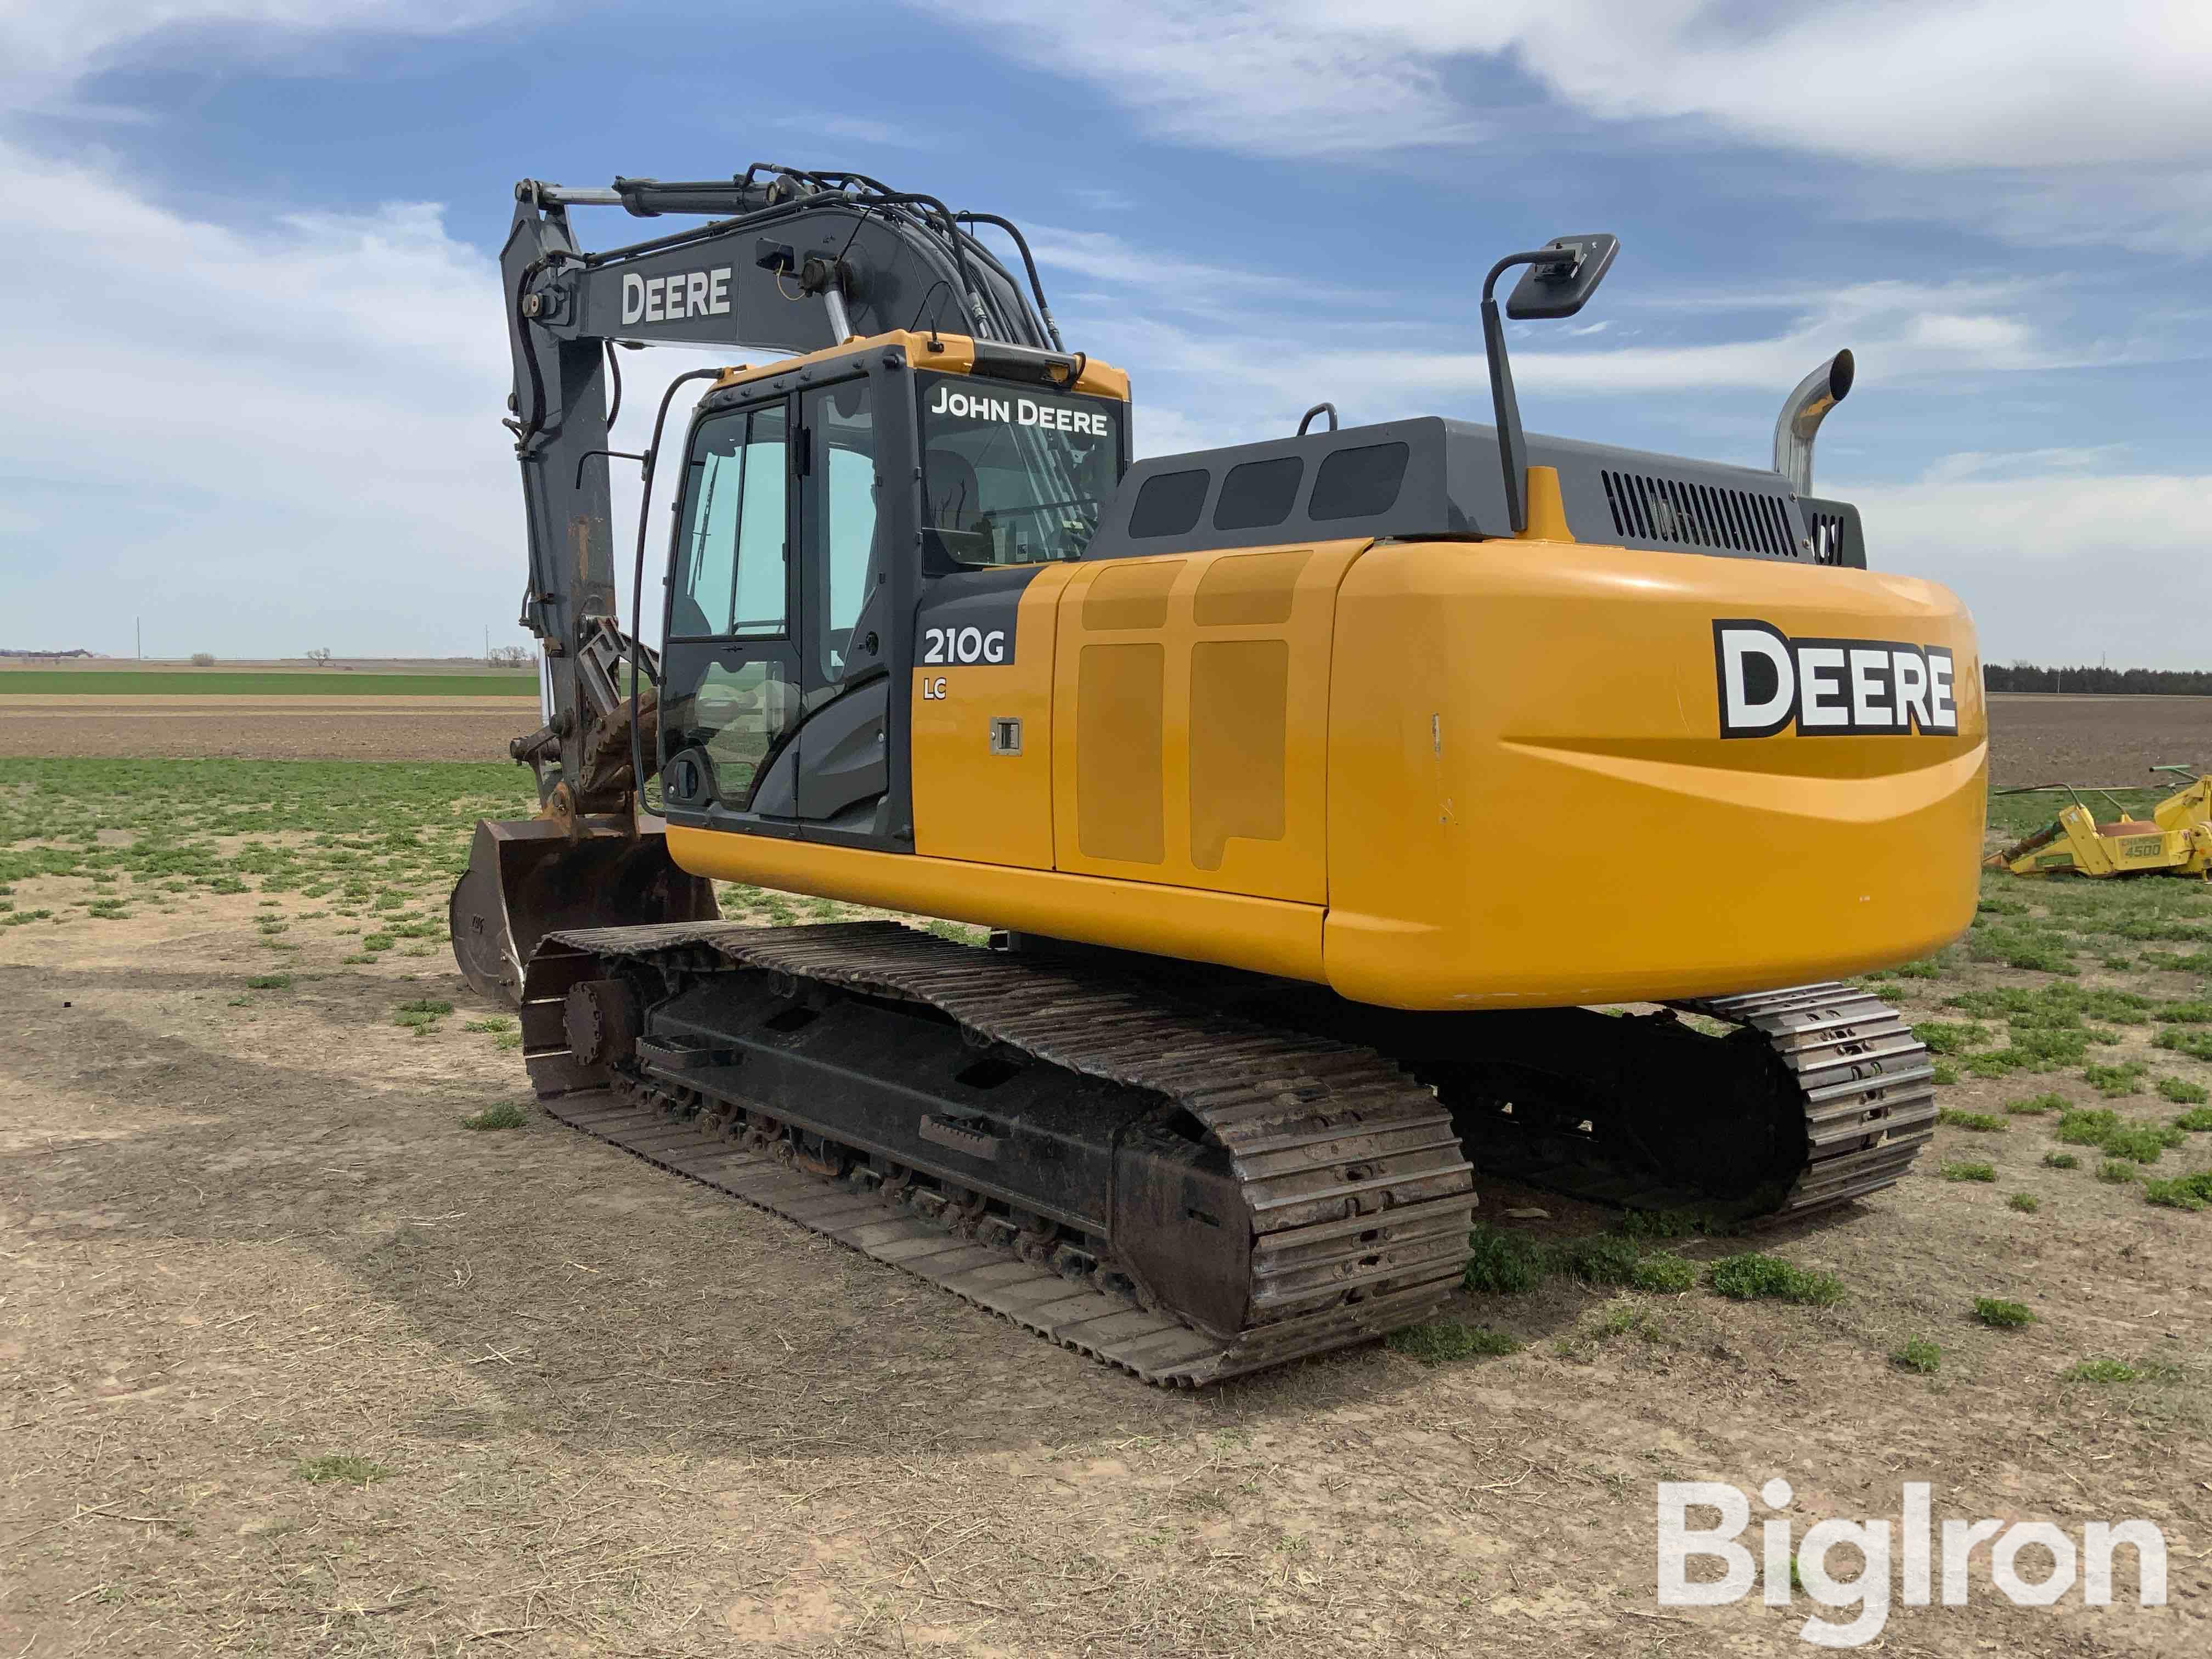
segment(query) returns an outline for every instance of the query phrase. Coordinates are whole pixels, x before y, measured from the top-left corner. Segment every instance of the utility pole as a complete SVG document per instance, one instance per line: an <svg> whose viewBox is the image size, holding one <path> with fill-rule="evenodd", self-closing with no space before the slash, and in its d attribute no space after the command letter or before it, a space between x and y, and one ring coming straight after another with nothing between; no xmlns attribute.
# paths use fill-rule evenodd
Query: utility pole
<svg viewBox="0 0 2212 1659"><path fill-rule="evenodd" d="M143 661L143 619L134 617L134 629L135 646L137 660Z"/></svg>

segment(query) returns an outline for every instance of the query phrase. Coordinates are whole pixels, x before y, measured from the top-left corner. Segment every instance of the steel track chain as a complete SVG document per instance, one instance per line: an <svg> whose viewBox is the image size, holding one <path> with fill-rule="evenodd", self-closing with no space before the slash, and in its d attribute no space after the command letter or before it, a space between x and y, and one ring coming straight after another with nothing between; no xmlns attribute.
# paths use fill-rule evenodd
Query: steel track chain
<svg viewBox="0 0 2212 1659"><path fill-rule="evenodd" d="M1668 1003L1668 1006L1757 1030L1796 1081L1804 1114L1808 1159L1782 1205L1762 1220L1790 1219L1867 1195L1900 1180L1933 1135L1937 1118L1932 1060L1904 1018L1879 997L1846 982L1822 982L1781 990Z"/></svg>
<svg viewBox="0 0 2212 1659"><path fill-rule="evenodd" d="M545 1098L550 1113L629 1152L900 1265L1032 1330L1159 1384L1201 1384L1371 1339L1426 1317L1458 1284L1474 1203L1471 1174L1447 1114L1431 1091L1370 1049L1232 1018L1163 1007L1125 974L977 951L887 921L775 928L715 922L551 934L533 958L524 991L525 1042L534 1079L575 1082L558 1011L568 987L624 961L682 975L750 968L875 998L928 1005L973 1033L1066 1070L1154 1092L1182 1106L1227 1153L1246 1201L1253 1237L1245 1326L1227 1340L1194 1328L1164 1306L1147 1309L1023 1258L1011 1241L954 1236L869 1194L738 1148L726 1127L678 1115L699 1103L641 1078L623 1083L630 1100L598 1090Z"/></svg>

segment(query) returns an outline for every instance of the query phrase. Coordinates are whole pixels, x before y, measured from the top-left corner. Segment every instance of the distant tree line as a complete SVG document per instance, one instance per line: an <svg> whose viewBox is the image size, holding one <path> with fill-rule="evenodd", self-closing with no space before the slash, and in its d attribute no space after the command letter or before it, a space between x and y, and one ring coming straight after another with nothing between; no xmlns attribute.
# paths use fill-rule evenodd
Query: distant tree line
<svg viewBox="0 0 2212 1659"><path fill-rule="evenodd" d="M2092 666L2048 667L2022 664L2006 665L1985 664L1984 672L1985 690L1994 692L2044 692L2212 696L2212 670L2174 671Z"/></svg>

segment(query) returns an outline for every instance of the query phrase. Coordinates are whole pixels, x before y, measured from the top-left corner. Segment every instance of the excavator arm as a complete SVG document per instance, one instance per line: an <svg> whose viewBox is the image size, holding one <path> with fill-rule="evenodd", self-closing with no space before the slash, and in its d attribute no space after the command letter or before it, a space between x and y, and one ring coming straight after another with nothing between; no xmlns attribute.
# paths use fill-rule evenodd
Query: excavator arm
<svg viewBox="0 0 2212 1659"><path fill-rule="evenodd" d="M544 726L508 746L536 775L541 813L532 821L484 821L450 908L456 957L471 983L485 994L513 1000L532 948L549 927L712 917L711 886L671 865L656 822L641 819L637 791L652 768L655 658L620 624L608 462L613 457L641 462L649 500L654 453L613 450L610 430L621 404L620 349L660 344L799 354L896 328L949 329L1007 356L1056 355L1059 343L1028 246L1015 226L996 216L956 213L933 197L898 192L866 176L757 165L728 179L688 182L622 179L601 190L521 181L501 265L514 380L507 406L525 500L528 577L520 621L541 641ZM600 252L581 246L569 216L579 206L619 207L637 218L698 215L704 222ZM980 224L999 228L1018 250L1029 291L974 232Z"/></svg>

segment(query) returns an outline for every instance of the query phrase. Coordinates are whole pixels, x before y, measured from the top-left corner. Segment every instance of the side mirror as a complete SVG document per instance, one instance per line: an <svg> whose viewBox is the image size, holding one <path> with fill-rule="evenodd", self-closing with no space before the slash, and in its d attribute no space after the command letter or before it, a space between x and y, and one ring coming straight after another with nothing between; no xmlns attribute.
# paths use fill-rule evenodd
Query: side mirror
<svg viewBox="0 0 2212 1659"><path fill-rule="evenodd" d="M1544 248L1506 255L1492 266L1483 286L1480 307L1504 490L1511 530L1517 535L1527 527L1526 450L1499 309L1492 293L1498 276L1516 264L1530 267L1510 295L1505 313L1516 319L1564 318L1577 313L1607 273L1618 250L1618 238L1607 233L1556 238Z"/></svg>
<svg viewBox="0 0 2212 1659"><path fill-rule="evenodd" d="M1619 249L1618 239L1608 233L1558 237L1547 245L1545 252L1557 251L1560 258L1547 264L1532 262L1506 301L1505 314L1512 319L1562 319L1573 316L1583 307L1607 274Z"/></svg>

